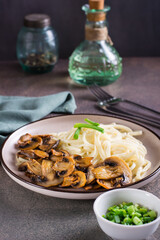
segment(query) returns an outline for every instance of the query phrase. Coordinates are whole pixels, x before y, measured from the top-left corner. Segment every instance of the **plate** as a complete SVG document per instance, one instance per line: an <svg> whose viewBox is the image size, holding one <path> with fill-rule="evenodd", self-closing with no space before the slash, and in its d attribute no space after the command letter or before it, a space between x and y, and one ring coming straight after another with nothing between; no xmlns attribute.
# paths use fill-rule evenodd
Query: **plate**
<svg viewBox="0 0 160 240"><path fill-rule="evenodd" d="M118 124L122 124L127 126L135 130L142 130L143 132L142 136L138 137L139 140L143 142L143 143L147 149L147 159L151 161L152 164L151 167L147 173L145 178L129 185L126 187L131 187L138 188L143 186L147 184L151 181L157 176L160 171L160 140L158 136L147 128L135 123L131 121L124 120L120 118L100 115L87 114L68 115L58 116L37 121L24 126L20 128L14 132L8 137L3 146L2 151L2 165L7 174L16 182L22 186L30 190L49 196L61 198L74 199L94 199L98 196L105 191L111 191L113 190L100 189L94 190L74 189L68 188L53 187L49 189L39 186L30 182L30 179L25 176L24 172L19 172L15 164L15 156L17 151L16 144L20 136L29 133L33 135L42 134L50 134L55 132L66 131L70 129L75 123L80 122L84 122L84 118L88 118L94 121L105 124L109 124L114 122Z"/></svg>

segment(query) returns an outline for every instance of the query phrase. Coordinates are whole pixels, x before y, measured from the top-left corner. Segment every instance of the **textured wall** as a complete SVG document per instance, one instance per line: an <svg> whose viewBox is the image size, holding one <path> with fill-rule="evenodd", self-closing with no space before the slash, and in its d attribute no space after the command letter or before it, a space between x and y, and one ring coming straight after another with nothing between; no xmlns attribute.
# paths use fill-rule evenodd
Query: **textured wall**
<svg viewBox="0 0 160 240"><path fill-rule="evenodd" d="M82 0L9 0L0 0L0 60L9 60L16 59L16 40L18 32L22 25L24 15L32 13L45 13L50 15L52 20L52 24L58 33L60 45L60 58L68 58L71 53L74 49L84 38L84 30L85 16L80 7L88 1ZM109 0L105 3L111 6L111 10L107 17L109 21L109 31L115 46L121 55L122 56L160 56L160 0Z"/></svg>

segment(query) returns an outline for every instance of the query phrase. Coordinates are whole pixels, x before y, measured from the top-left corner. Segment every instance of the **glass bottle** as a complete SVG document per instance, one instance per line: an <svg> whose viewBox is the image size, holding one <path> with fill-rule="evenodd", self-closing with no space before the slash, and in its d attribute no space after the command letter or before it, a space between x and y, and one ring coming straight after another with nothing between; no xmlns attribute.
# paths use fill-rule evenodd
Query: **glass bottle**
<svg viewBox="0 0 160 240"><path fill-rule="evenodd" d="M69 73L71 78L77 83L86 85L90 85L94 83L102 86L107 85L113 82L119 78L122 72L122 59L119 55L115 48L112 46L113 44L108 34L108 31L106 25L106 13L110 10L110 6L104 7L104 0L90 0L88 6L87 4L82 7L82 10L86 12L87 18L85 29L85 41L80 44L73 52L69 59Z"/></svg>
<svg viewBox="0 0 160 240"><path fill-rule="evenodd" d="M24 17L24 25L20 31L18 35L17 44L17 57L23 69L24 70L28 72L35 73L43 73L51 71L56 63L58 58L58 42L57 35L55 31L51 26L51 22L49 17L48 15L40 14L31 14Z"/></svg>

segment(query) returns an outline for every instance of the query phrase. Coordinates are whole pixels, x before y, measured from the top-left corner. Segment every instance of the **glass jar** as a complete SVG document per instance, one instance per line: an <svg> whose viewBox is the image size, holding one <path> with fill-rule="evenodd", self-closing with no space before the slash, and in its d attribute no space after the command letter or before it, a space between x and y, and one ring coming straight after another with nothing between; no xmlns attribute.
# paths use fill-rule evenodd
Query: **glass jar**
<svg viewBox="0 0 160 240"><path fill-rule="evenodd" d="M55 31L51 26L51 22L49 17L48 15L40 14L31 14L24 17L24 25L20 31L18 35L17 44L17 57L21 66L22 66L23 70L28 72L35 73L43 73L51 71L56 63L58 59L58 42L57 35Z"/></svg>
<svg viewBox="0 0 160 240"><path fill-rule="evenodd" d="M71 78L77 83L88 85L95 83L102 86L107 85L115 81L120 77L122 70L122 59L114 47L112 42L109 36L106 21L106 13L110 10L110 6L104 7L104 0L100 1L90 0L90 6L86 4L81 9L86 12L87 18L85 29L85 39L74 51L71 56L69 60L69 73ZM95 5L101 3L101 6L97 5Z"/></svg>

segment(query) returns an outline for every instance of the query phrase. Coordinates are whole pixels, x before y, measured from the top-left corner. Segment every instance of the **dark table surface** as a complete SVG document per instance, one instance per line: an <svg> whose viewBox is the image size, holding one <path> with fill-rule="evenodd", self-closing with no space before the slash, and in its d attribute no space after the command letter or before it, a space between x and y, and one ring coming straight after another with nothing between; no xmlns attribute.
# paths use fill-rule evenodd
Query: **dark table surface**
<svg viewBox="0 0 160 240"><path fill-rule="evenodd" d="M99 227L93 212L93 200L73 200L53 198L36 193L26 189L16 183L8 177L0 165L0 240L64 240L104 240L111 239L103 233ZM95 99L85 87L74 84L69 77L67 69L68 63L66 60L60 60L53 71L51 73L39 75L31 75L23 72L17 62L0 62L0 95L41 96L56 93L67 90L71 91L75 97L77 105L76 113L88 113L105 114L101 110L97 108ZM124 97L148 106L160 111L160 58L125 58L123 61L123 74L116 82L103 88L115 96ZM160 197L160 176L142 188ZM150 240L160 240L160 227L154 234L154 235L148 238ZM160 135L160 130L149 127L159 135ZM51 114L53 117L55 114Z"/></svg>

